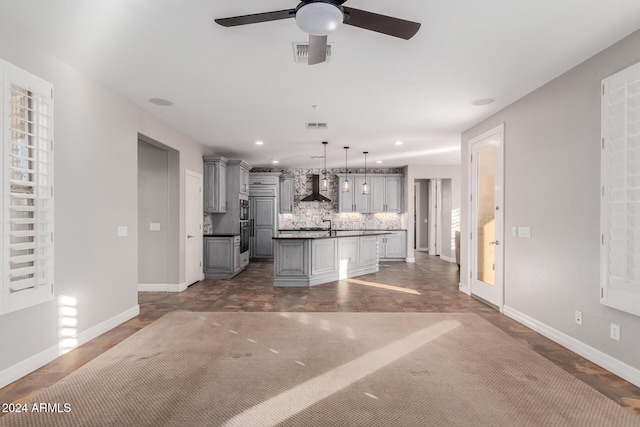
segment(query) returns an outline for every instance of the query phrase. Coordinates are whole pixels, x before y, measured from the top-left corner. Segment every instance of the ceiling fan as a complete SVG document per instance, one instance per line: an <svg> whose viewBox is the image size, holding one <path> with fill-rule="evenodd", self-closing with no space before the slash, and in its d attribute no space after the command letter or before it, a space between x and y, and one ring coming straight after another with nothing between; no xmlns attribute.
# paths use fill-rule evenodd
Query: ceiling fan
<svg viewBox="0 0 640 427"><path fill-rule="evenodd" d="M317 64L326 61L327 35L336 29L342 23L407 40L414 36L422 24L388 16L342 6L347 0L301 0L296 9L290 9L225 18L215 19L215 22L223 26L228 27L293 18L300 29L309 34L308 65Z"/></svg>

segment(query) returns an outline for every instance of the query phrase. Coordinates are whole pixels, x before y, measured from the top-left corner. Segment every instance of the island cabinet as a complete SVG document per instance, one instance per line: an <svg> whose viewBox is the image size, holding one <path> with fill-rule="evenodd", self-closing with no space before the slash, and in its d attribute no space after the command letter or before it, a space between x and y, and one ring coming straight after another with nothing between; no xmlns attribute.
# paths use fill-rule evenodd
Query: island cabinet
<svg viewBox="0 0 640 427"><path fill-rule="evenodd" d="M402 186L403 180L402 176L394 175L380 176L372 175L370 182L370 198L371 208L370 212L375 213L387 212L394 213L402 213Z"/></svg>
<svg viewBox="0 0 640 427"><path fill-rule="evenodd" d="M240 248L240 236L234 235L226 236L204 236L204 271L206 279L213 279L218 278L227 279L233 277L242 271L248 265L241 259Z"/></svg>
<svg viewBox="0 0 640 427"><path fill-rule="evenodd" d="M288 213L293 213L294 198L295 182L295 175L283 175L280 177L279 196L279 213L283 214Z"/></svg>
<svg viewBox="0 0 640 427"><path fill-rule="evenodd" d="M275 243L274 266L274 286L312 286L337 280L378 272L378 235L382 236L386 232L339 232L330 234L315 233L281 234L274 238Z"/></svg>
<svg viewBox="0 0 640 427"><path fill-rule="evenodd" d="M370 204L370 195L362 195L362 187L365 181L364 175L350 175L338 175L339 185L339 212L349 212L368 213L371 211ZM343 192L342 187L345 180L349 180L350 192ZM367 182L370 182L369 176L367 176Z"/></svg>
<svg viewBox="0 0 640 427"><path fill-rule="evenodd" d="M228 160L221 156L208 156L203 157L204 181L204 213L225 213L227 209L226 184L226 169Z"/></svg>
<svg viewBox="0 0 640 427"><path fill-rule="evenodd" d="M382 260L394 260L401 261L406 259L406 230L401 230L391 231L390 229L390 234L382 236L378 236L378 242L379 258Z"/></svg>

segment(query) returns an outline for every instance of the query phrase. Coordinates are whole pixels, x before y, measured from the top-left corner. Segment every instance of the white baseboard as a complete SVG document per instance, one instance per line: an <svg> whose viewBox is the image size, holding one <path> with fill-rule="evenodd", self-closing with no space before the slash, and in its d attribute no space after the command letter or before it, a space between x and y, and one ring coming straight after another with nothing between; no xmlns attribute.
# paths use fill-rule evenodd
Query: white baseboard
<svg viewBox="0 0 640 427"><path fill-rule="evenodd" d="M404 260L408 263L415 263L416 261L415 257L409 257Z"/></svg>
<svg viewBox="0 0 640 427"><path fill-rule="evenodd" d="M58 345L55 345L36 354L10 367L0 371L0 389L49 363L61 355ZM125 311L78 334L76 338L77 342L74 348L84 344L100 335L138 315L140 310L138 304Z"/></svg>
<svg viewBox="0 0 640 427"><path fill-rule="evenodd" d="M181 283L177 284L138 284L138 291L142 292L146 291L167 292L181 292L187 289L188 285L185 283Z"/></svg>
<svg viewBox="0 0 640 427"><path fill-rule="evenodd" d="M509 317L519 322L585 358L615 374L640 388L640 370L633 367L564 333L559 331L524 314L512 308L505 305L502 312Z"/></svg>
<svg viewBox="0 0 640 427"><path fill-rule="evenodd" d="M460 291L468 295L471 295L470 289L468 285L461 282L459 282L459 291Z"/></svg>
<svg viewBox="0 0 640 427"><path fill-rule="evenodd" d="M456 263L456 261L455 257L450 257L442 255L440 255L440 259L441 259L450 263Z"/></svg>

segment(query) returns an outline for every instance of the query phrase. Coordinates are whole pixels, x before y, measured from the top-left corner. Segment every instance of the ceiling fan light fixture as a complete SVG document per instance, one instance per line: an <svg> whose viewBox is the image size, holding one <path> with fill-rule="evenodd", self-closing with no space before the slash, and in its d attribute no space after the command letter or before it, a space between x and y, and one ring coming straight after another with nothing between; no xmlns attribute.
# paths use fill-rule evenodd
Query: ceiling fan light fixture
<svg viewBox="0 0 640 427"><path fill-rule="evenodd" d="M296 8L295 19L297 26L306 33L319 36L328 34L337 29L344 20L344 14L341 6L328 1L304 1Z"/></svg>

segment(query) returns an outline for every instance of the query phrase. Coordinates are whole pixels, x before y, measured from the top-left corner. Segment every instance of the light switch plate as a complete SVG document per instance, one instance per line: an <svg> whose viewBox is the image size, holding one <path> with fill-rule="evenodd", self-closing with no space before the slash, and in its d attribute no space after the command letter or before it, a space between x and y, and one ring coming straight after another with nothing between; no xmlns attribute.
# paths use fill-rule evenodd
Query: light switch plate
<svg viewBox="0 0 640 427"><path fill-rule="evenodd" d="M160 223L150 223L149 226L150 231L159 231L161 230L161 226Z"/></svg>
<svg viewBox="0 0 640 427"><path fill-rule="evenodd" d="M119 237L127 237L128 233L128 227L126 226L118 226L117 231L118 238Z"/></svg>
<svg viewBox="0 0 640 427"><path fill-rule="evenodd" d="M531 227L519 226L517 230L518 237L525 238L530 238L531 236Z"/></svg>

